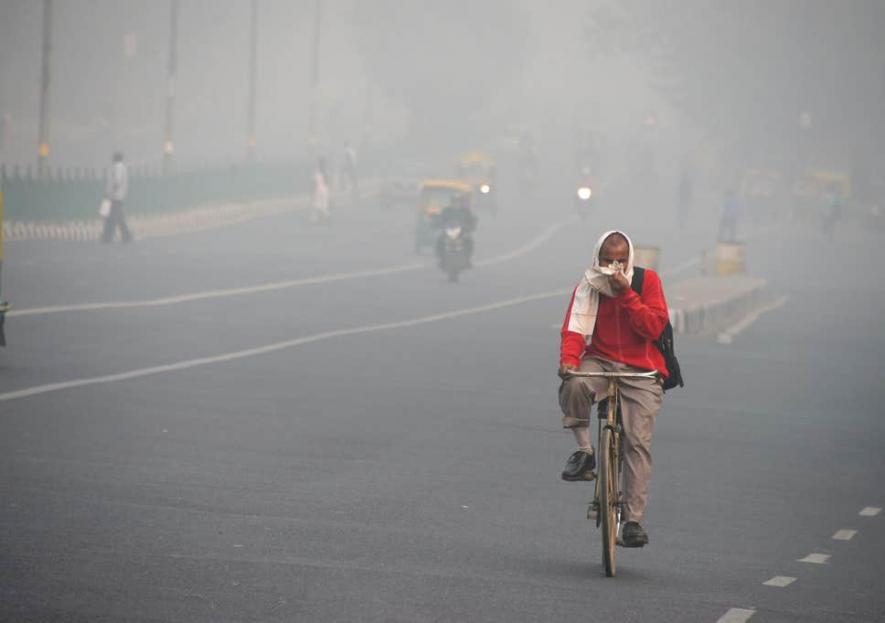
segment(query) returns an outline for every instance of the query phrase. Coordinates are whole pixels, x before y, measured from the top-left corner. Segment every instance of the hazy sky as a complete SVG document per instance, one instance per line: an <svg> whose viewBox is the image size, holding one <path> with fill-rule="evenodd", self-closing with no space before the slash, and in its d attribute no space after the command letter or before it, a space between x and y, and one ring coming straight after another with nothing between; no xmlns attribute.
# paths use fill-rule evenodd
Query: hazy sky
<svg viewBox="0 0 885 623"><path fill-rule="evenodd" d="M352 0L323 0L318 101L319 140L336 146L346 138L360 140L371 107L372 134L376 140L393 140L412 126L413 116L398 91L418 81L441 107L418 113L451 130L463 128L466 142L478 127L542 131L551 123L568 125L593 116L592 124L630 125L649 109L663 106L642 83L640 73L623 62L590 63L583 35L588 5L578 0L560 1L553 7L530 1L481 3L483 26L470 31L466 6L435 15L420 8L398 12L396 3L379 1L356 6ZM54 4L51 109L52 162L66 165L101 164L113 149L124 149L131 161L158 161L162 145L170 3L156 0L71 0ZM232 160L242 157L246 140L249 2L245 0L181 0L176 111L176 155L181 161ZM310 97L310 56L315 0L259 0L258 153L264 157L292 156L304 148ZM42 3L35 0L0 0L0 108L8 117L0 159L6 163L32 162L36 147ZM446 120L446 89L460 88L455 78L467 74L483 61L495 63L479 77L494 95L469 115L457 111ZM394 55L403 85L378 80L385 67L366 67L366 59L376 57L369 45L383 45ZM444 63L431 66L427 55L410 55L408 47L395 47L415 32L432 41ZM481 38L481 31L498 27L498 38ZM619 104L605 108L614 95ZM497 14L509 18L494 25Z"/></svg>

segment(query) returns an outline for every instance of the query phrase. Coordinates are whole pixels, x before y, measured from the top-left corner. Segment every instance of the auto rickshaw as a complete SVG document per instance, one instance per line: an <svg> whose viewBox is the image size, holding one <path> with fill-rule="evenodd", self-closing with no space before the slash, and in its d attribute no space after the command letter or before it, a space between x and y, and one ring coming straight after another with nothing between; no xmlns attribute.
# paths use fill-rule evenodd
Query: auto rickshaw
<svg viewBox="0 0 885 623"><path fill-rule="evenodd" d="M434 247L437 235L435 223L443 209L449 205L453 199L472 196L472 186L461 181L449 179L427 179L421 183L419 195L419 205L416 218L415 239L415 252L420 253L423 248Z"/></svg>
<svg viewBox="0 0 885 623"><path fill-rule="evenodd" d="M477 211L486 210L493 213L497 212L498 206L498 199L496 173L496 167L494 161L488 154L481 152L471 152L464 155L458 163L458 176L474 189L474 206Z"/></svg>
<svg viewBox="0 0 885 623"><path fill-rule="evenodd" d="M835 193L841 203L846 204L850 201L852 193L851 179L847 174L839 171L825 170L813 170L800 177L795 181L793 191L793 214L794 218L801 221L818 220L826 208L825 203L828 193Z"/></svg>

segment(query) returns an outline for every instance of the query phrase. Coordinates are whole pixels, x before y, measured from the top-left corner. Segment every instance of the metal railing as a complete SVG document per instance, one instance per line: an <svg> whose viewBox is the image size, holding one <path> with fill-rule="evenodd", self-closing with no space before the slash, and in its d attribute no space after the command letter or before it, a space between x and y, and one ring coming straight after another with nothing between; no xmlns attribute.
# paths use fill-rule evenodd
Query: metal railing
<svg viewBox="0 0 885 623"><path fill-rule="evenodd" d="M303 161L286 163L210 166L181 170L164 175L158 166L128 166L129 191L126 201L127 214L156 214L181 210L212 202L253 200L309 192L311 186L312 162ZM0 167L0 185L5 201L5 219L9 221L36 221L55 222L97 219L100 202L104 195L106 170L81 168L48 168L39 176L35 167Z"/></svg>

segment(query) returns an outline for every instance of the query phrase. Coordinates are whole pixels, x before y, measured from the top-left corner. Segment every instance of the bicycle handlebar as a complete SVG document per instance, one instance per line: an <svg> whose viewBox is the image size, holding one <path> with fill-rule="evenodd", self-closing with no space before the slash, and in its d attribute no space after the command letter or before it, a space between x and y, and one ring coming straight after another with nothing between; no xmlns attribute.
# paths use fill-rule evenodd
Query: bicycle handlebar
<svg viewBox="0 0 885 623"><path fill-rule="evenodd" d="M656 379L659 375L658 371L639 372L592 372L570 371L563 376L584 377L618 378L647 379Z"/></svg>

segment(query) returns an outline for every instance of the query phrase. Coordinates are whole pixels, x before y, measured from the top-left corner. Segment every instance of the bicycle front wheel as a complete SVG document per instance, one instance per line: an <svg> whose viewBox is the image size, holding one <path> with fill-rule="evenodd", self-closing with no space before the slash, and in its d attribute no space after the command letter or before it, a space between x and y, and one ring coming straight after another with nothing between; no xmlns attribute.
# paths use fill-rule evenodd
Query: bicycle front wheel
<svg viewBox="0 0 885 623"><path fill-rule="evenodd" d="M605 428L602 432L599 445L600 464L599 469L599 512L601 516L603 563L607 577L613 577L616 573L616 545L619 517L618 465L617 458L616 439L611 429Z"/></svg>

